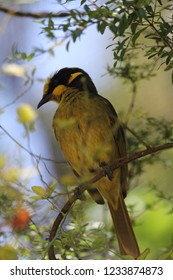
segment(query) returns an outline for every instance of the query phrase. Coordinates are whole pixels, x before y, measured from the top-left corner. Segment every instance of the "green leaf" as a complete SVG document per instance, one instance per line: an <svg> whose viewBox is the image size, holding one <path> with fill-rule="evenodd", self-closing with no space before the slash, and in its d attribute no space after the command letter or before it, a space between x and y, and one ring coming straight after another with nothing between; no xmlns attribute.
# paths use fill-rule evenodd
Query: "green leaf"
<svg viewBox="0 0 173 280"><path fill-rule="evenodd" d="M160 0L158 0L159 4L162 5L162 1Z"/></svg>
<svg viewBox="0 0 173 280"><path fill-rule="evenodd" d="M127 49L125 48L123 49L122 50L120 54L120 59L122 62Z"/></svg>
<svg viewBox="0 0 173 280"><path fill-rule="evenodd" d="M99 22L97 26L98 30L98 32L99 30L101 34L103 34L107 26L107 23L104 21L100 22Z"/></svg>
<svg viewBox="0 0 173 280"><path fill-rule="evenodd" d="M163 70L167 71L171 70L173 67L173 61Z"/></svg>
<svg viewBox="0 0 173 280"><path fill-rule="evenodd" d="M54 23L51 17L50 17L48 21L48 27L52 29L54 29Z"/></svg>
<svg viewBox="0 0 173 280"><path fill-rule="evenodd" d="M135 34L137 26L138 26L138 22L133 22L130 27L131 27L132 34Z"/></svg>
<svg viewBox="0 0 173 280"><path fill-rule="evenodd" d="M158 43L162 41L161 37L156 35L157 34L149 34L144 37L149 39L154 40Z"/></svg>
<svg viewBox="0 0 173 280"><path fill-rule="evenodd" d="M26 59L27 59L28 63L35 55L35 53L33 52L29 54Z"/></svg>
<svg viewBox="0 0 173 280"><path fill-rule="evenodd" d="M128 26L128 20L125 13L124 13L120 20L119 26L118 31L119 29L119 34L120 36L124 35L124 33Z"/></svg>
<svg viewBox="0 0 173 280"><path fill-rule="evenodd" d="M154 53L148 56L148 59L150 59L157 55L157 51L156 53Z"/></svg>
<svg viewBox="0 0 173 280"><path fill-rule="evenodd" d="M81 33L82 35L83 30L79 28L78 28L72 32L72 38L74 43L79 36L80 38Z"/></svg>
<svg viewBox="0 0 173 280"><path fill-rule="evenodd" d="M43 197L47 194L46 193L43 187L39 186L33 186L32 188L33 192L37 194L42 197Z"/></svg>
<svg viewBox="0 0 173 280"><path fill-rule="evenodd" d="M27 57L26 53L22 52L21 54L20 52L21 58L22 59L24 60L28 58Z"/></svg>
<svg viewBox="0 0 173 280"><path fill-rule="evenodd" d="M117 66L117 61L115 61L113 65L114 68L118 67Z"/></svg>
<svg viewBox="0 0 173 280"><path fill-rule="evenodd" d="M143 6L144 6L144 7L148 5L153 1L151 0L139 0L137 1L136 2L138 8L139 6L139 8Z"/></svg>
<svg viewBox="0 0 173 280"><path fill-rule="evenodd" d="M68 51L69 50L70 40L69 40L66 45L66 50Z"/></svg>
<svg viewBox="0 0 173 280"><path fill-rule="evenodd" d="M115 35L115 39L117 37L118 29L118 28L114 23L110 25L109 28L111 32Z"/></svg>
<svg viewBox="0 0 173 280"><path fill-rule="evenodd" d="M71 17L76 20L77 20L77 15L75 10L71 10L70 13Z"/></svg>
<svg viewBox="0 0 173 280"><path fill-rule="evenodd" d="M80 5L83 5L86 1L87 0L82 0Z"/></svg>
<svg viewBox="0 0 173 280"><path fill-rule="evenodd" d="M134 21L136 18L136 13L135 12L131 12L133 13L129 14L128 19L128 25L132 25L130 24L134 23Z"/></svg>
<svg viewBox="0 0 173 280"><path fill-rule="evenodd" d="M143 8L139 8L137 12L139 17L142 19L142 18L146 19L147 17L145 10Z"/></svg>
<svg viewBox="0 0 173 280"><path fill-rule="evenodd" d="M132 38L132 43L134 47L137 39L138 39L142 32L144 32L144 29L145 31L147 27L145 27L141 29L137 32L135 34Z"/></svg>
<svg viewBox="0 0 173 280"><path fill-rule="evenodd" d="M88 5L84 5L84 9L87 13L89 16L91 14L91 10Z"/></svg>
<svg viewBox="0 0 173 280"><path fill-rule="evenodd" d="M151 15L154 16L154 12L152 6L148 5L146 7L147 12Z"/></svg>
<svg viewBox="0 0 173 280"><path fill-rule="evenodd" d="M42 199L42 197L38 196L30 196L31 199L38 200Z"/></svg>
<svg viewBox="0 0 173 280"><path fill-rule="evenodd" d="M165 36L172 32L172 25L171 25L167 22L162 22L164 23L160 23L160 29L163 35Z"/></svg>
<svg viewBox="0 0 173 280"><path fill-rule="evenodd" d="M168 55L168 56L166 60L166 65L168 65L173 58L173 50L169 52ZM173 61L172 62L173 64Z"/></svg>
<svg viewBox="0 0 173 280"><path fill-rule="evenodd" d="M56 183L51 186L49 188L46 195L48 196L46 197L50 197L51 195L54 191L57 185Z"/></svg>

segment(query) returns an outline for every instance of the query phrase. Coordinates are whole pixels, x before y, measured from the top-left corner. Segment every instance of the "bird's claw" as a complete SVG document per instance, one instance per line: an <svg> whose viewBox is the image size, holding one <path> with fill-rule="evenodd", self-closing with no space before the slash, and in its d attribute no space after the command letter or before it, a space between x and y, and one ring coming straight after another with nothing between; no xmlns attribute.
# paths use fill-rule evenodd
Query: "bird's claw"
<svg viewBox="0 0 173 280"><path fill-rule="evenodd" d="M99 164L103 171L105 176L107 176L110 181L113 179L113 173L109 166L106 164L102 162Z"/></svg>
<svg viewBox="0 0 173 280"><path fill-rule="evenodd" d="M79 187L77 187L74 192L76 196L78 199L83 201L87 199L86 198L84 194Z"/></svg>

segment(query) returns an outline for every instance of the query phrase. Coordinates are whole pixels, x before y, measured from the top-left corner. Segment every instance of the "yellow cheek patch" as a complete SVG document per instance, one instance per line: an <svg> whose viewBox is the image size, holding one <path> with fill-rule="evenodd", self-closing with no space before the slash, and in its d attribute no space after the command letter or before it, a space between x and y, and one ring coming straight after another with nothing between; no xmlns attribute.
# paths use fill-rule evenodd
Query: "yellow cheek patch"
<svg viewBox="0 0 173 280"><path fill-rule="evenodd" d="M67 87L63 85L60 85L58 86L53 90L52 95L55 97L60 97L63 93L64 92L66 91Z"/></svg>
<svg viewBox="0 0 173 280"><path fill-rule="evenodd" d="M70 75L70 77L68 81L68 86L77 76L82 75L84 74L81 72L77 72L75 73Z"/></svg>

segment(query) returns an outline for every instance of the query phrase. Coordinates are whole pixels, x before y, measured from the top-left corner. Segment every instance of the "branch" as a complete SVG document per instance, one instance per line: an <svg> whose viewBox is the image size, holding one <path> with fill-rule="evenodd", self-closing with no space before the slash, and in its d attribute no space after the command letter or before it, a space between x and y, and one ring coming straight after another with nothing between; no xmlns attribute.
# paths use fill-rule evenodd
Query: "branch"
<svg viewBox="0 0 173 280"><path fill-rule="evenodd" d="M125 121L126 125L127 125L129 121L131 115L134 108L137 95L137 90L136 81L132 81L134 80L132 79L129 80L132 82L132 96L131 100L126 116L126 123Z"/></svg>
<svg viewBox="0 0 173 280"><path fill-rule="evenodd" d="M143 137L141 137L133 130L128 126L126 125L128 124L123 123L124 128L128 131L141 143L148 149L152 147L146 142L141 138Z"/></svg>
<svg viewBox="0 0 173 280"><path fill-rule="evenodd" d="M171 42L169 42L169 38L167 41L166 36L164 37L157 29L153 23L154 22L150 22L150 20L146 18L146 20L150 26L154 31L161 39L164 44L168 47L169 47L171 51L173 48Z"/></svg>
<svg viewBox="0 0 173 280"><path fill-rule="evenodd" d="M69 211L77 199L79 199L79 195L81 196L82 193L90 186L94 183L98 181L100 179L105 176L105 171L101 170L99 173L89 180L81 184L75 189L74 193L65 204L62 209L61 211L56 218L54 222L50 232L49 239L48 255L50 260L56 260L55 252L54 251L54 247L53 243L56 238L56 233L59 227L62 223L65 216ZM118 168L128 163L144 157L148 155L152 155L158 152L172 148L173 148L173 142L169 142L171 143L162 144L154 147L150 147L144 150L142 150L131 155L129 155L120 159L109 166L110 170L113 171Z"/></svg>
<svg viewBox="0 0 173 280"><path fill-rule="evenodd" d="M0 12L2 12L12 16L23 17L35 18L36 19L47 18L51 17L56 18L61 18L70 16L70 13L68 12L60 12L56 13L48 12L40 12L36 13L28 12L23 12L10 9L0 6Z"/></svg>

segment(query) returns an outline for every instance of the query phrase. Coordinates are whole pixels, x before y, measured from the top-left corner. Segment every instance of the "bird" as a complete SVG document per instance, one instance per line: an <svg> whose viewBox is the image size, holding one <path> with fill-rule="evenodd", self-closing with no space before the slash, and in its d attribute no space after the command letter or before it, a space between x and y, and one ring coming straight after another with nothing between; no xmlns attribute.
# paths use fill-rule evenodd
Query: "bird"
<svg viewBox="0 0 173 280"><path fill-rule="evenodd" d="M140 250L132 226L126 205L124 200L126 196L128 187L127 176L128 178L128 166L126 164L111 172L109 166L121 158L125 157L127 153L126 140L124 129L112 104L105 98L99 94L89 74L82 69L77 67L65 67L56 72L45 81L43 92L43 96L37 107L38 108L49 101L54 101L58 103L58 107L53 118L53 127L56 138L62 150L67 161L72 168L76 176L83 179L87 179L91 178L101 170L105 170L105 176L87 188L88 192L95 202L99 204L104 204L106 200L111 215L117 238L119 249L121 255L129 255L136 260L140 255Z"/></svg>

